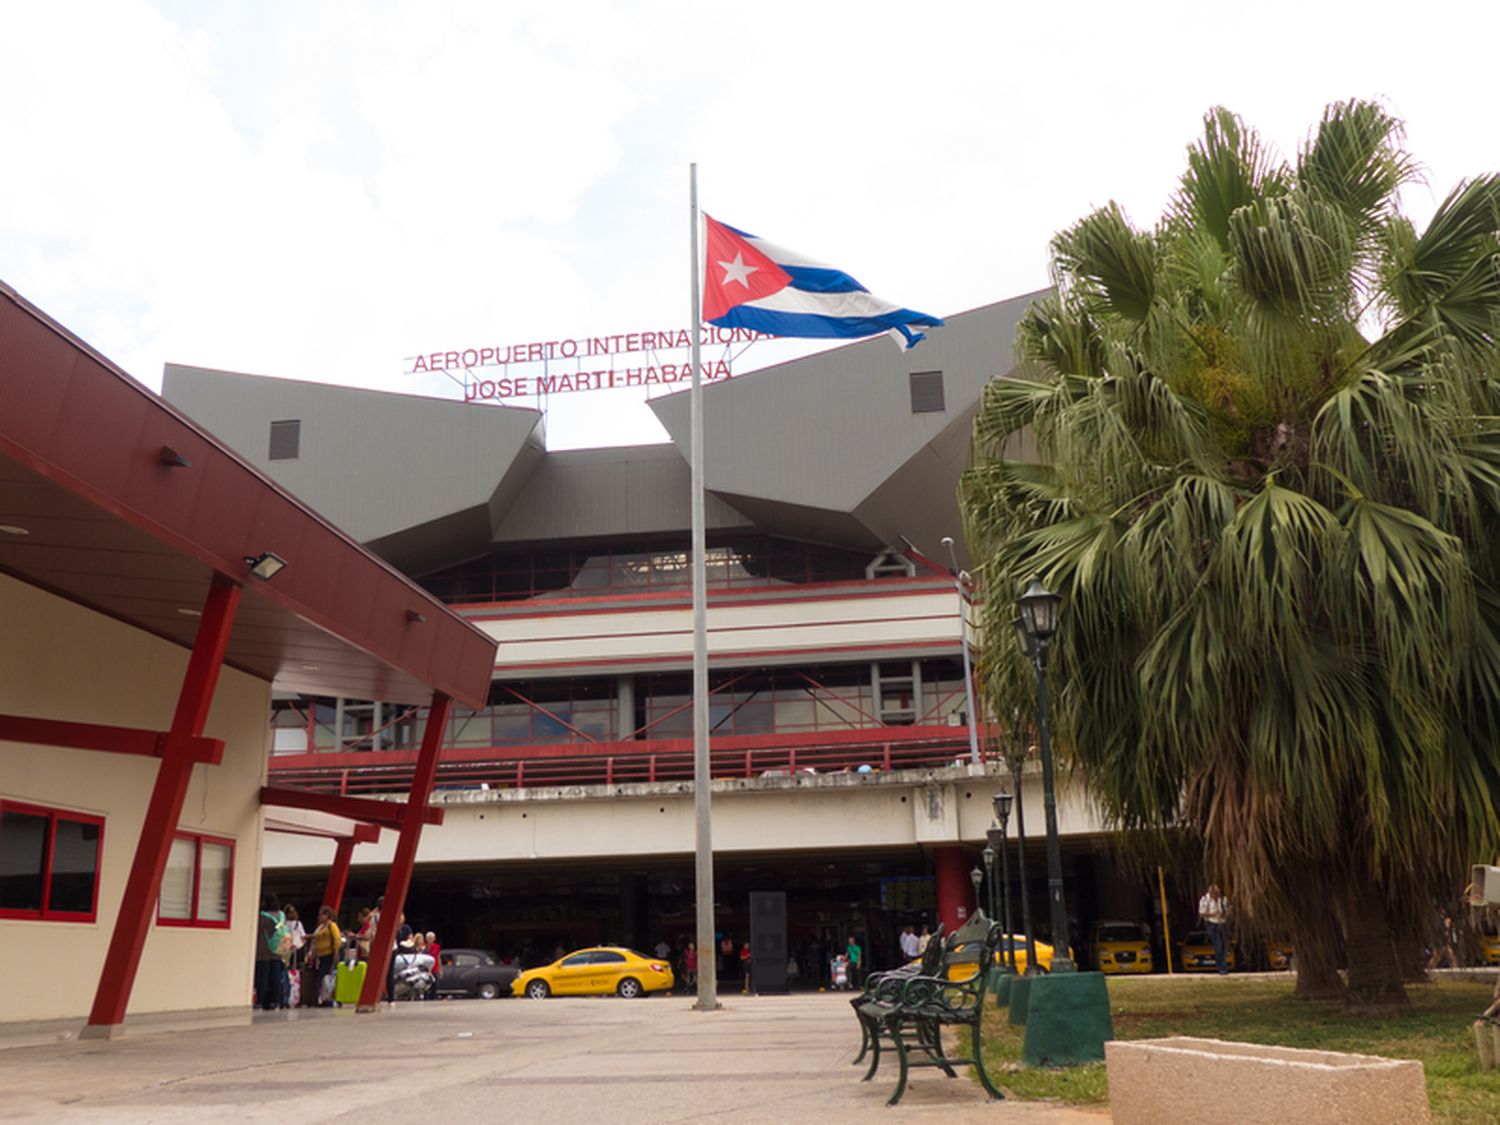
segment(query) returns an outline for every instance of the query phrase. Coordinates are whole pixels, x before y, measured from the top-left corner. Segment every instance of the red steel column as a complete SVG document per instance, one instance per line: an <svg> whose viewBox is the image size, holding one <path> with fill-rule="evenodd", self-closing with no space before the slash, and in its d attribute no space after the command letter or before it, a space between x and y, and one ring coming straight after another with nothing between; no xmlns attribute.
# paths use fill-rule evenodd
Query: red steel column
<svg viewBox="0 0 1500 1125"><path fill-rule="evenodd" d="M194 761L182 738L201 738L241 593L239 585L216 574L205 604L129 874L84 1037L108 1038L122 1025L153 913L174 832L177 828Z"/></svg>
<svg viewBox="0 0 1500 1125"><path fill-rule="evenodd" d="M379 1002L393 954L393 947L411 878L412 870L422 828L424 811L432 789L440 750L451 707L451 698L437 691L433 697L407 801L403 809L397 845L386 885L378 928L369 953L366 976L357 1008L359 1012L378 1011Z"/></svg>
<svg viewBox="0 0 1500 1125"><path fill-rule="evenodd" d="M338 840L334 859L325 888L322 905L330 907L337 916L345 889L354 849L357 842L353 837L345 837Z"/></svg>
<svg viewBox="0 0 1500 1125"><path fill-rule="evenodd" d="M944 846L934 849L934 860L938 919L950 934L970 916L973 891L968 853L962 846Z"/></svg>

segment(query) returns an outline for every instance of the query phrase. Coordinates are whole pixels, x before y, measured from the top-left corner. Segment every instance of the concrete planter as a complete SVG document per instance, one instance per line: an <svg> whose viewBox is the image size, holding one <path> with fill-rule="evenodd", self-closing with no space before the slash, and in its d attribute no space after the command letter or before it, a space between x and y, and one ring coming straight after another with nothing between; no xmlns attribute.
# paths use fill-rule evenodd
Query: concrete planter
<svg viewBox="0 0 1500 1125"><path fill-rule="evenodd" d="M1479 1070L1484 1071L1494 1069L1500 1062L1500 1024L1491 1019L1481 1018L1474 1022L1473 1027L1479 1059Z"/></svg>
<svg viewBox="0 0 1500 1125"><path fill-rule="evenodd" d="M1315 1121L1322 1125L1420 1125L1431 1121L1422 1066L1416 1061L1185 1037L1107 1043L1105 1048L1113 1125L1195 1125L1233 1121L1241 1125L1286 1125L1290 1122Z"/></svg>

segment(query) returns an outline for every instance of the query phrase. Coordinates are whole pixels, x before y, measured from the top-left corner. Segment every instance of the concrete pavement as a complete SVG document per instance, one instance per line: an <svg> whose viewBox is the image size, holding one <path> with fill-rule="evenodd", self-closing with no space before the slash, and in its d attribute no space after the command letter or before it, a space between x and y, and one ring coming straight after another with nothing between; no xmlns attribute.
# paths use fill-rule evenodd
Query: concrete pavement
<svg viewBox="0 0 1500 1125"><path fill-rule="evenodd" d="M697 1013L684 997L407 1002L373 1015L327 1010L262 1014L252 1026L129 1036L110 1042L72 1040L0 1050L0 1121L99 1123L302 1120L457 1125L477 1122L542 1121L549 1125L686 1122L972 1122L1107 1125L1108 1114L1019 1102L988 1103L980 1086L965 1076L951 1081L935 1070L916 1071L901 1106L885 1108L896 1074L888 1063L869 1084L851 1064L859 1036L844 995L822 994L781 997L727 996L721 1013Z"/></svg>

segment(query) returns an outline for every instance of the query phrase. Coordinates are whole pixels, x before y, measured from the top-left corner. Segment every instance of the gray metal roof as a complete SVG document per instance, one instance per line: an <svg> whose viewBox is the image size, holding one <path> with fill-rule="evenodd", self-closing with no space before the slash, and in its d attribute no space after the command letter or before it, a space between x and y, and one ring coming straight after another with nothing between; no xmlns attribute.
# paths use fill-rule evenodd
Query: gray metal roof
<svg viewBox="0 0 1500 1125"><path fill-rule="evenodd" d="M673 440L670 444L544 453L541 416L532 409L488 406L167 365L163 395L321 513L408 573L421 573L482 554L499 544L600 540L687 532L689 524L688 399L685 391L649 403ZM967 460L973 418L985 383L1014 371L1014 328L1036 293L955 315L910 352L881 337L778 365L705 388L707 512L709 530L748 529L869 550L907 540L937 559L944 534L962 542L955 487ZM914 414L909 383L912 372L942 372L944 411ZM268 460L270 422L296 418L303 423L297 460Z"/></svg>
<svg viewBox="0 0 1500 1125"><path fill-rule="evenodd" d="M402 530L486 505L516 461L542 458L542 415L534 409L489 406L166 364L162 396L202 424L239 453L357 540L369 543ZM294 419L301 422L300 452L295 460L269 460L270 422Z"/></svg>

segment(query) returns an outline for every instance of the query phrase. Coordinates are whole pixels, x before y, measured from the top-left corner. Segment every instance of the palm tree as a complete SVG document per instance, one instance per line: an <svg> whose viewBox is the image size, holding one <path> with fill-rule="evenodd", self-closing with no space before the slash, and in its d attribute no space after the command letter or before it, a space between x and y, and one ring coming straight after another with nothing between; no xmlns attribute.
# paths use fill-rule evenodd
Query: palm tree
<svg viewBox="0 0 1500 1125"><path fill-rule="evenodd" d="M1397 191L1417 173L1396 120L1373 102L1331 105L1292 163L1280 160L1229 111L1210 111L1170 208L1151 230L1137 229L1113 202L1053 238L1054 293L1032 305L1017 334L1027 378L993 380L983 396L960 498L986 599L986 681L1001 715L1025 689L1007 625L1015 594L1036 575L1067 599L1054 665L1060 740L1113 820L1126 829L1198 831L1210 875L1229 888L1242 913L1267 928L1292 927L1310 986L1335 984L1334 952L1347 952L1350 1006L1373 1009L1405 1004L1395 944L1430 916L1434 893L1497 843L1496 795L1500 793L1500 426L1500 345L1500 177L1484 175L1456 187L1421 233L1401 214ZM1029 441L1035 462L1013 454Z"/></svg>

